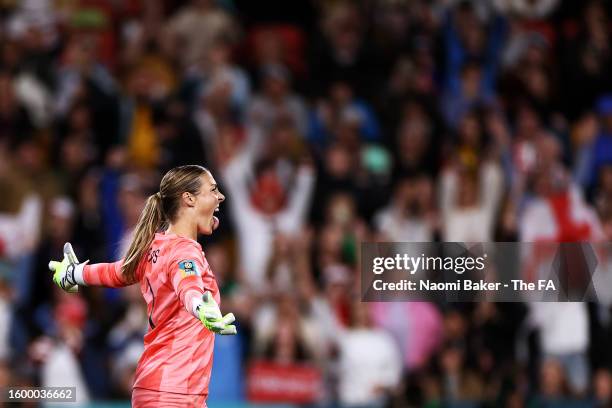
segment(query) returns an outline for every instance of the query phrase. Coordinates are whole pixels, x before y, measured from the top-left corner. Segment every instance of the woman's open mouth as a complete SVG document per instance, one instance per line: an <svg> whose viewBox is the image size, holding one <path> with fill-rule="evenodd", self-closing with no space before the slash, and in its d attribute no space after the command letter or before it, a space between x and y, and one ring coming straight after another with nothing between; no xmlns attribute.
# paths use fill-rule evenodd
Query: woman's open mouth
<svg viewBox="0 0 612 408"><path fill-rule="evenodd" d="M218 228L220 222L218 218L214 215L213 214L211 221L212 230L214 231L215 230ZM214 211L214 212L218 212L219 211L219 207L217 207Z"/></svg>

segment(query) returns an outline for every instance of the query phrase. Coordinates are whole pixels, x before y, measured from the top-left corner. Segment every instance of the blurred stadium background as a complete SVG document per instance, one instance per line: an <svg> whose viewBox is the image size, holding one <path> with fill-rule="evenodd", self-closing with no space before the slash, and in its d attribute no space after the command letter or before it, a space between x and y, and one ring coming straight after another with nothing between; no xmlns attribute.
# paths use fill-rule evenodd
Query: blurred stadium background
<svg viewBox="0 0 612 408"><path fill-rule="evenodd" d="M196 0L1 0L0 11L0 388L10 385L77 385L80 406L127 406L148 317L138 286L119 290L88 288L68 297L53 286L46 262L60 258L63 243L71 240L80 259L98 262L119 259L147 196L155 192L162 172L178 164L197 163L209 166L229 200L222 206L220 230L201 242L223 291L222 309L238 315L238 336L217 338L209 407L238 407L271 402L332 407L541 407L609 406L612 401L612 296L597 304L567 303L534 308L520 303L491 304L359 303L358 262L360 241L559 241L608 240L612 235L612 2L557 0L306 0L302 1Z"/></svg>

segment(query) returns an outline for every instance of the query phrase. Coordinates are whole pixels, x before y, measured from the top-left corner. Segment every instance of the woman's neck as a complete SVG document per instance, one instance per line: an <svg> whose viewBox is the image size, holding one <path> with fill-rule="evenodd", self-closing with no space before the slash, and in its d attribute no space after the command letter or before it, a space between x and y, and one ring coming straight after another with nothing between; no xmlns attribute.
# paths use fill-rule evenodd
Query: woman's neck
<svg viewBox="0 0 612 408"><path fill-rule="evenodd" d="M185 219L180 219L175 222L170 224L166 232L170 234L176 234L176 235L192 239L197 241L197 225L189 220Z"/></svg>

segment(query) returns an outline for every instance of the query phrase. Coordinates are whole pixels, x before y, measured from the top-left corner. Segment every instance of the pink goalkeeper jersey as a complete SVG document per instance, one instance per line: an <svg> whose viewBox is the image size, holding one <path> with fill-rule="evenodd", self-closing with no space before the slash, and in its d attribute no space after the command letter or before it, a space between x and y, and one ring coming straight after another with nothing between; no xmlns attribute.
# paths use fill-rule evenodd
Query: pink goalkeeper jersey
<svg viewBox="0 0 612 408"><path fill-rule="evenodd" d="M214 334L206 329L200 321L186 310L192 310L192 300L208 290L212 293L216 302L220 302L219 290L212 272L197 241L171 234L157 233L149 249L138 266L136 275L140 283L141 291L147 304L149 329L144 338L144 351L139 361L135 376L134 387L174 393L207 395L212 366L214 341ZM114 263L85 266L83 278L88 285L99 285L116 287L128 285L123 281L120 271L121 261Z"/></svg>

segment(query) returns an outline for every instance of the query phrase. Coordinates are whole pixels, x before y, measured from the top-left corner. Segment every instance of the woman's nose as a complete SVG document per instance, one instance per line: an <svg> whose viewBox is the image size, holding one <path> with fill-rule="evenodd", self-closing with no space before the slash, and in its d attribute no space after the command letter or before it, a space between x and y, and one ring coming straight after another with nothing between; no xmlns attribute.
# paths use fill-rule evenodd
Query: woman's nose
<svg viewBox="0 0 612 408"><path fill-rule="evenodd" d="M219 202L223 202L225 200L225 196L221 193L220 192L218 198Z"/></svg>

